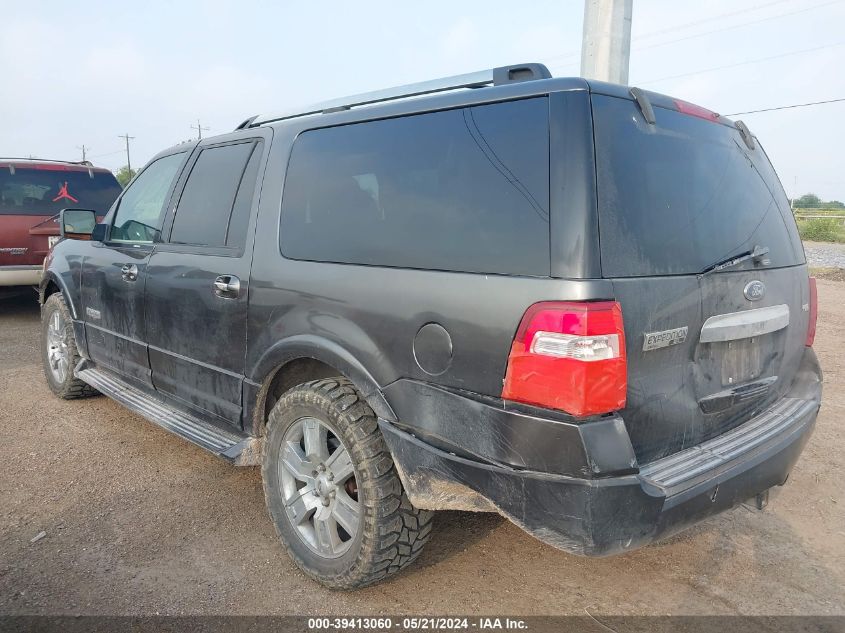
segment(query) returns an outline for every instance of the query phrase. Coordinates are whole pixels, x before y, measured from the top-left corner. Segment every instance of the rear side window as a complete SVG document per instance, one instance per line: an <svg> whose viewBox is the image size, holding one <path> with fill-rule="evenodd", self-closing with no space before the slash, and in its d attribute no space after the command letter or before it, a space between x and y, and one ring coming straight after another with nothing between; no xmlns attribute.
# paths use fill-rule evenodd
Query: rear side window
<svg viewBox="0 0 845 633"><path fill-rule="evenodd" d="M283 198L280 235L282 254L295 259L456 271L547 276L549 272L549 215L548 106L546 97L308 131L299 136L292 151Z"/></svg>
<svg viewBox="0 0 845 633"><path fill-rule="evenodd" d="M47 164L36 167L19 167L12 164L0 164L0 215L55 215L62 209L71 207L95 210L98 215L104 215L121 192L121 187L111 172L97 171L79 167L56 166Z"/></svg>
<svg viewBox="0 0 845 633"><path fill-rule="evenodd" d="M170 239L171 243L177 243L212 246L240 246L247 227L239 225L247 223L256 179L257 162L252 171L250 183L245 176L247 165L257 145L253 142L207 148L201 151L192 168L178 203ZM239 189L244 189L244 194L239 196ZM232 214L237 205L238 214Z"/></svg>
<svg viewBox="0 0 845 633"><path fill-rule="evenodd" d="M770 265L776 267L803 263L803 255L784 191L759 144L754 151L748 149L735 129L671 110L656 108L657 125L644 124L633 101L593 94L602 269L605 277L624 277L699 273L710 265L758 246L769 248Z"/></svg>

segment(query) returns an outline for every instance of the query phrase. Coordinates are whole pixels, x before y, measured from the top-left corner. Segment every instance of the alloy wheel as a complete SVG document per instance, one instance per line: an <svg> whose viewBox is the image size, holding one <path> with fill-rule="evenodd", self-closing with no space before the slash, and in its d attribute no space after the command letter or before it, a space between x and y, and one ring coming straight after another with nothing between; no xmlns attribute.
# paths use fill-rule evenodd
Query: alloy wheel
<svg viewBox="0 0 845 633"><path fill-rule="evenodd" d="M69 370L69 353L66 329L66 323L59 310L57 310L52 313L48 324L47 339L47 351L48 363L51 374L58 384L64 383Z"/></svg>
<svg viewBox="0 0 845 633"><path fill-rule="evenodd" d="M360 528L362 514L354 468L349 452L340 439L326 424L314 417L304 417L295 421L285 433L278 468L284 496L285 510L300 539L318 555L328 558L338 558L348 550Z"/></svg>

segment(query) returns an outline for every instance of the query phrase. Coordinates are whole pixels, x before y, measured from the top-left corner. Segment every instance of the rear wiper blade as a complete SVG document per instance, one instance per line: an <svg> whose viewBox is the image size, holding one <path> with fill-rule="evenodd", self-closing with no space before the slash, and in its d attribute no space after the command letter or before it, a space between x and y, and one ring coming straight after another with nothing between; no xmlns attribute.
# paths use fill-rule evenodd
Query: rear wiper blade
<svg viewBox="0 0 845 633"><path fill-rule="evenodd" d="M756 245L752 249L733 256L725 260L720 261L707 267L698 274L702 275L719 271L735 266L752 258L757 263L761 263L765 265L769 264L769 258L763 259L769 252L769 248Z"/></svg>

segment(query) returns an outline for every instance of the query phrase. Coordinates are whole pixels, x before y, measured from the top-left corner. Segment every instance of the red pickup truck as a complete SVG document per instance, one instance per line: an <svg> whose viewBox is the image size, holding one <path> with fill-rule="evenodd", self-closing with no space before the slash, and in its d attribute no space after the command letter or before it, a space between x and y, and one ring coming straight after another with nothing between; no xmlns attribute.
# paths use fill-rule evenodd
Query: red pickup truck
<svg viewBox="0 0 845 633"><path fill-rule="evenodd" d="M42 263L49 249L59 236L57 214L63 208L82 208L94 210L99 218L105 214L122 189L114 176L108 169L95 167L89 162L78 163L52 160L0 158L0 286L38 285L40 279Z"/></svg>

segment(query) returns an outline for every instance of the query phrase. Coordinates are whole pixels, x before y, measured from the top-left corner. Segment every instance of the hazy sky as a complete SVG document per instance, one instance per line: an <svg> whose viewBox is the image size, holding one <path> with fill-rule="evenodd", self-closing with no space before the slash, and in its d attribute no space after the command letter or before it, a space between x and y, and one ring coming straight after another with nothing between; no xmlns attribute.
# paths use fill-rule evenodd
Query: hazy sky
<svg viewBox="0 0 845 633"><path fill-rule="evenodd" d="M126 163L119 134L130 133L132 163L138 167L160 149L194 136L197 117L213 134L227 132L250 115L358 92L517 62L544 61L556 76L578 75L584 0L521 2L365 2L233 2L218 0L202 2L64 2L0 0L0 142L0 155L79 159L81 144L92 147L88 155L96 164L115 169ZM704 3L673 0L634 0L630 83L691 101L725 114L770 107L845 97L845 0L712 0ZM845 101L835 104L742 116L767 149L789 195L812 191L827 199L844 200Z"/></svg>

